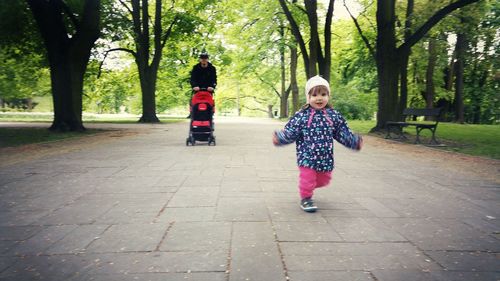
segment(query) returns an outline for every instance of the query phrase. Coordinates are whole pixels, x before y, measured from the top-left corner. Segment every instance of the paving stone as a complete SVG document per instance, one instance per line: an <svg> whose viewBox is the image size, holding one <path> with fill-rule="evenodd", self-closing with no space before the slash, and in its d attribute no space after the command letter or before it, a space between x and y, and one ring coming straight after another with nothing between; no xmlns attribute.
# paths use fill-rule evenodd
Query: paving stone
<svg viewBox="0 0 500 281"><path fill-rule="evenodd" d="M158 212L144 212L130 211L126 209L118 208L113 208L101 216L95 219L94 224L108 225L111 224L130 224L153 223L157 216Z"/></svg>
<svg viewBox="0 0 500 281"><path fill-rule="evenodd" d="M136 193L167 192L165 187L169 186L179 186L184 181L185 177L180 175L177 179L173 177L166 182L162 182L165 178L157 175L155 176L146 177L144 176L136 177L130 176L116 177L108 178L101 182L97 187L96 192L101 193Z"/></svg>
<svg viewBox="0 0 500 281"><path fill-rule="evenodd" d="M360 209L341 209L337 210L327 209L323 209L322 210L321 205L318 204L319 211L323 217L329 217L360 218L358 217L367 218L373 218L377 216L368 210Z"/></svg>
<svg viewBox="0 0 500 281"><path fill-rule="evenodd" d="M426 271L411 269L406 269L402 270L373 270L372 274L376 277L378 281L399 281L403 280L408 281L497 281L500 277L500 273L494 272L471 272L449 271L442 271L438 270Z"/></svg>
<svg viewBox="0 0 500 281"><path fill-rule="evenodd" d="M215 207L218 199L219 187L217 186L204 187L200 186L194 187L188 187L184 186L178 190L168 203L167 207Z"/></svg>
<svg viewBox="0 0 500 281"><path fill-rule="evenodd" d="M227 251L193 251L191 252L156 252L134 253L118 253L96 254L88 254L80 257L87 263L89 263L87 274L90 276L105 274L123 274L152 273L182 273L199 272L224 273L227 268L227 261L228 255Z"/></svg>
<svg viewBox="0 0 500 281"><path fill-rule="evenodd" d="M100 235L110 226L102 225L81 225L76 228L69 233L63 238L56 243L52 244L49 248L44 251L45 254L74 254L78 253L85 252L86 247L92 242L100 237Z"/></svg>
<svg viewBox="0 0 500 281"><path fill-rule="evenodd" d="M41 253L52 245L56 243L62 239L71 232L78 227L75 225L64 225L60 226L51 226L45 227L40 231L33 236L26 240L22 241L15 246L9 253L11 255L37 255Z"/></svg>
<svg viewBox="0 0 500 281"><path fill-rule="evenodd" d="M267 281L278 280L285 280L284 270L277 244L275 241L273 230L271 224L267 222L236 222L233 226L233 231L231 249L231 260L229 276L229 281L244 280Z"/></svg>
<svg viewBox="0 0 500 281"><path fill-rule="evenodd" d="M426 251L427 256L428 255L437 262L441 265L447 270L458 271L470 271L474 272L483 271L496 271L500 273L500 264L499 260L500 258L500 254L496 253L474 252L438 251Z"/></svg>
<svg viewBox="0 0 500 281"><path fill-rule="evenodd" d="M73 277L85 272L88 264L81 261L77 256L71 255L57 255L53 256L35 256L19 258L15 259L18 261L0 274L0 280L19 280L23 281L40 280L62 281L69 280Z"/></svg>
<svg viewBox="0 0 500 281"><path fill-rule="evenodd" d="M255 166L226 166L224 170L224 178L229 179L241 180L242 179L255 179L257 175L257 172Z"/></svg>
<svg viewBox="0 0 500 281"><path fill-rule="evenodd" d="M401 216L383 204L372 198L366 197L364 198L355 198L356 201L365 208L372 212L374 214L378 217L399 217Z"/></svg>
<svg viewBox="0 0 500 281"><path fill-rule="evenodd" d="M425 256L422 252L412 245L408 243L344 243L332 242L328 243L322 242L285 242L280 244L288 270L293 271L301 271L348 270L350 271L355 270L368 271L376 269L399 268L416 268L424 270L436 269L441 268Z"/></svg>
<svg viewBox="0 0 500 281"><path fill-rule="evenodd" d="M280 241L342 241L342 239L332 226L330 224L322 222L278 222L274 224L276 231L279 242Z"/></svg>
<svg viewBox="0 0 500 281"><path fill-rule="evenodd" d="M202 176L199 176L195 177L188 177L182 184L182 186L193 187L197 187L216 186L220 186L220 182L222 181L222 177L221 176L217 177L211 176L213 177Z"/></svg>
<svg viewBox="0 0 500 281"><path fill-rule="evenodd" d="M330 281L334 280L365 281L371 281L375 280L371 277L369 272L357 271L321 271L319 272L289 272L290 281Z"/></svg>
<svg viewBox="0 0 500 281"><path fill-rule="evenodd" d="M0 256L7 255L8 257L8 253L21 242L17 241L7 240L0 240Z"/></svg>
<svg viewBox="0 0 500 281"><path fill-rule="evenodd" d="M152 273L130 274L103 274L87 276L81 276L72 278L71 281L134 281L138 280L145 281L166 281L164 280L173 281L226 281L225 273L219 272L209 272L175 273L164 273L160 272L158 273Z"/></svg>
<svg viewBox="0 0 500 281"><path fill-rule="evenodd" d="M187 222L194 221L192 222L209 221L213 221L215 216L215 212L216 208L214 207L185 207L181 208L165 208L163 212L161 213L159 217L155 218L154 222L162 223L181 222Z"/></svg>
<svg viewBox="0 0 500 281"><path fill-rule="evenodd" d="M221 183L221 191L222 193L231 192L261 192L263 191L260 185L259 181L258 181L254 179L248 180L250 179L223 179Z"/></svg>
<svg viewBox="0 0 500 281"><path fill-rule="evenodd" d="M0 257L0 273L2 272L12 265L18 260L11 257Z"/></svg>
<svg viewBox="0 0 500 281"><path fill-rule="evenodd" d="M168 225L162 224L125 224L123 225L113 225L102 234L99 239L95 239L86 249L86 251L92 253L115 252L146 251L154 251L159 244L167 229Z"/></svg>
<svg viewBox="0 0 500 281"><path fill-rule="evenodd" d="M269 217L268 216L268 212L265 203L265 201L257 198L220 198L217 205L216 217L214 218L218 221L267 221Z"/></svg>
<svg viewBox="0 0 500 281"><path fill-rule="evenodd" d="M168 251L187 252L196 250L197 251L212 251L216 250L225 251L229 251L229 247L231 235L231 224L222 222L178 222L173 224L169 230L165 239L159 249L162 251Z"/></svg>
<svg viewBox="0 0 500 281"><path fill-rule="evenodd" d="M410 218L384 218L383 221L410 241L425 250L451 250L474 251L500 251L500 246L498 240L486 234L476 230L469 226L457 220L447 219L432 219Z"/></svg>
<svg viewBox="0 0 500 281"><path fill-rule="evenodd" d="M271 181L260 181L259 184L262 190L262 191L266 192L281 193L291 193L295 194L298 199L299 197L299 193L298 184L296 180L294 181L278 180L275 180Z"/></svg>
<svg viewBox="0 0 500 281"><path fill-rule="evenodd" d="M461 221L470 226L484 233L489 234L499 234L500 232L500 220L498 219L473 219L467 218L469 219L462 219Z"/></svg>
<svg viewBox="0 0 500 281"><path fill-rule="evenodd" d="M336 232L341 236L344 241L355 242L362 242L366 241L375 242L385 242L389 241L398 242L404 242L408 240L384 224L381 220L374 218L352 218L330 217L326 219L330 225L332 225Z"/></svg>
<svg viewBox="0 0 500 281"><path fill-rule="evenodd" d="M40 225L44 217L48 215L51 211L24 211L12 212L8 211L6 212L0 212L0 226L23 226L36 225Z"/></svg>
<svg viewBox="0 0 500 281"><path fill-rule="evenodd" d="M89 224L94 222L97 218L101 216L107 212L112 208L115 203L113 202L100 202L98 203L90 200L88 201L80 201L70 204L52 212L38 221L37 220L37 224L44 225L78 224Z"/></svg>
<svg viewBox="0 0 500 281"><path fill-rule="evenodd" d="M13 240L18 241L25 240L29 238L41 230L41 227L37 226L0 226L0 240Z"/></svg>

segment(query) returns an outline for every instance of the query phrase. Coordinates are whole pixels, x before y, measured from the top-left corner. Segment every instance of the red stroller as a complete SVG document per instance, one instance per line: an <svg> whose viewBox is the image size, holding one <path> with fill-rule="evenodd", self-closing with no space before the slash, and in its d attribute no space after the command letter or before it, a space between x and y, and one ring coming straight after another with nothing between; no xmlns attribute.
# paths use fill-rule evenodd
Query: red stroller
<svg viewBox="0 0 500 281"><path fill-rule="evenodd" d="M215 147L216 143L215 137L213 134L214 128L213 119L213 115L215 111L215 106L213 97L211 93L203 89L200 91L196 92L192 98L191 103L191 118L190 122L189 135L186 141L186 147L190 144L194 146L197 141L208 142L209 147L212 143Z"/></svg>

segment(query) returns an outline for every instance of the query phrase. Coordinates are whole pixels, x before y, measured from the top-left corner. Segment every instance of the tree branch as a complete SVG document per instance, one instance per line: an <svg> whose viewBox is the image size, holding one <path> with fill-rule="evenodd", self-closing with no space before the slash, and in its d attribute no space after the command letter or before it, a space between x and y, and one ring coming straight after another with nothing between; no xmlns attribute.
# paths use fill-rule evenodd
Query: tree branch
<svg viewBox="0 0 500 281"><path fill-rule="evenodd" d="M178 16L176 15L171 23L169 27L163 36L162 40L162 44L161 47L163 48L171 34L172 29L174 25L178 20Z"/></svg>
<svg viewBox="0 0 500 281"><path fill-rule="evenodd" d="M259 108L255 108L251 107L241 104L240 106L243 108L250 109L248 110L261 111L267 113L268 113L268 110L261 109Z"/></svg>
<svg viewBox="0 0 500 281"><path fill-rule="evenodd" d="M107 50L105 53L104 57L99 66L97 77L98 78L100 78L102 67L105 60L110 52L117 51L122 51L127 52L131 54L136 58L136 53L132 50L124 48L112 48L114 49Z"/></svg>
<svg viewBox="0 0 500 281"><path fill-rule="evenodd" d="M274 86L274 85L268 82L263 79L256 73L255 72L256 77L263 83L269 86L270 86L277 96L281 98L281 94L279 92Z"/></svg>
<svg viewBox="0 0 500 281"><path fill-rule="evenodd" d="M240 30L240 31L244 31L247 28L253 25L260 20L260 18L256 18L249 22L244 25L243 26Z"/></svg>
<svg viewBox="0 0 500 281"><path fill-rule="evenodd" d="M296 40L299 45L302 55L304 61L304 65L306 65L306 71L308 77L309 75L309 71L307 66L309 65L309 57L304 40L300 32L300 29L298 25L290 11L285 1L286 0L279 0L279 2L286 17L289 22L292 29L292 32Z"/></svg>
<svg viewBox="0 0 500 281"><path fill-rule="evenodd" d="M364 35L360 25L359 24L356 18L353 16L348 7L346 4L345 0L343 2L344 6L349 14L355 25L358 31L358 32L366 46L369 50L370 53L374 60L375 58L376 60L375 51L373 47L370 43L367 37Z"/></svg>
<svg viewBox="0 0 500 281"><path fill-rule="evenodd" d="M142 37L140 13L140 1L138 0L132 0L132 10L131 12L133 21L133 25L134 31L136 35L135 37L135 41L138 43L139 42L141 37Z"/></svg>
<svg viewBox="0 0 500 281"><path fill-rule="evenodd" d="M118 0L119 2L120 3L121 3L124 8L126 8L127 11L132 15L133 15L133 12L132 11L125 2L122 1L124 0Z"/></svg>
<svg viewBox="0 0 500 281"><path fill-rule="evenodd" d="M306 9L296 3L296 1L293 2L293 6L294 6L298 9L305 14L307 14L307 13Z"/></svg>
<svg viewBox="0 0 500 281"><path fill-rule="evenodd" d="M480 1L481 0L460 0L450 4L439 10L430 18L414 33L399 47L397 48L398 52L403 52L408 50L415 44L434 26L442 19L449 14L455 10L470 4Z"/></svg>
<svg viewBox="0 0 500 281"><path fill-rule="evenodd" d="M238 99L250 98L254 100L259 103L263 104L267 103L267 101L262 99L258 99L257 97L253 96L241 96L237 97L226 97L225 100L234 100L240 98Z"/></svg>

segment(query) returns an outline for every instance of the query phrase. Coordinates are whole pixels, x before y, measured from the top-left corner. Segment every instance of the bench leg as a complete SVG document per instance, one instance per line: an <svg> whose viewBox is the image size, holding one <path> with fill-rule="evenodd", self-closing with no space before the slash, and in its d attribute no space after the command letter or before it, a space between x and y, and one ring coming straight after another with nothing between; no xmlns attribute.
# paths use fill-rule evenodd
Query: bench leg
<svg viewBox="0 0 500 281"><path fill-rule="evenodd" d="M432 137L430 143L433 144L437 145L439 144L435 137L435 134L436 128L432 129L430 129L432 133Z"/></svg>
<svg viewBox="0 0 500 281"><path fill-rule="evenodd" d="M385 137L387 139L393 139L391 135L391 128L395 128L399 131L397 131L398 139L404 140L408 139L404 135L403 129L404 127L396 125L393 126L389 125L387 127L387 133Z"/></svg>
<svg viewBox="0 0 500 281"><path fill-rule="evenodd" d="M385 139L392 139L390 132L390 126L387 125L386 128L387 126L387 133L385 137Z"/></svg>
<svg viewBox="0 0 500 281"><path fill-rule="evenodd" d="M420 144L420 140L419 135L422 129L423 128L416 127L416 137L415 144Z"/></svg>

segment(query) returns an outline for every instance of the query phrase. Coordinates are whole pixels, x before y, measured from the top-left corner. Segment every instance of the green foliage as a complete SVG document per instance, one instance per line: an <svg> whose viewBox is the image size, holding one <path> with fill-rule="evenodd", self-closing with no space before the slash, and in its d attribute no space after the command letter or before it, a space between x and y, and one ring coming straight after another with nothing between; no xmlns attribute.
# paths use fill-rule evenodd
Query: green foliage
<svg viewBox="0 0 500 281"><path fill-rule="evenodd" d="M373 118L374 113L376 109L376 95L372 93L366 93L360 92L356 90L357 86L355 85L358 80L354 80L354 81L347 85L340 86L339 88L332 88L332 104L333 108L339 111L344 117L348 119L352 119L369 120Z"/></svg>
<svg viewBox="0 0 500 281"><path fill-rule="evenodd" d="M335 36L333 37L332 44L335 48L332 57L332 79L331 77L332 101L333 107L341 112L347 119L356 119L367 120L372 119L376 110L377 87L376 70L374 60L351 21L345 20L334 23L333 32ZM362 17L359 21L364 30L364 35L372 39L372 41L375 35L369 21Z"/></svg>
<svg viewBox="0 0 500 281"><path fill-rule="evenodd" d="M13 47L5 47L0 49L0 60L4 66L0 68L0 99L7 101L13 99L23 99L46 95L50 93L50 75L48 69L41 67L44 60L42 56L35 53L33 54L23 54L22 51Z"/></svg>

